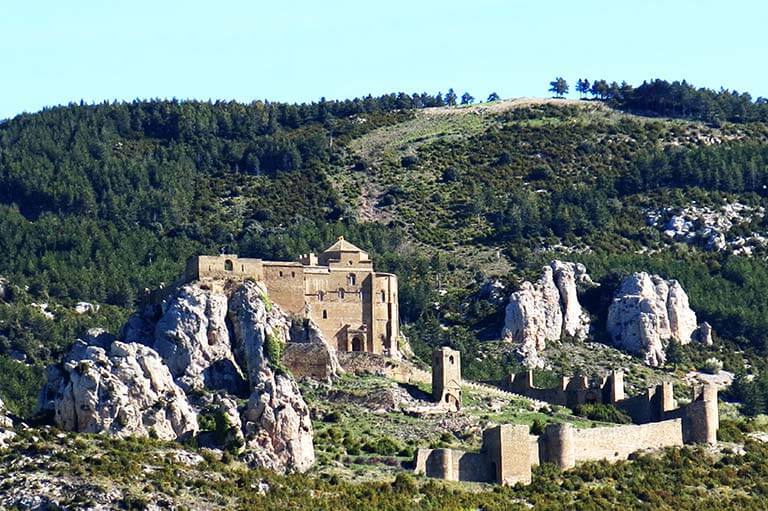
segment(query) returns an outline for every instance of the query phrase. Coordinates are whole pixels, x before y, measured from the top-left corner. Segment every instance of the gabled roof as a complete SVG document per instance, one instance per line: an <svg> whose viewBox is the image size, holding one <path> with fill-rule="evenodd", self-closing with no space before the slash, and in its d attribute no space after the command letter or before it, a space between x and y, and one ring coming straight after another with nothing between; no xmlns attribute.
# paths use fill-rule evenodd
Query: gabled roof
<svg viewBox="0 0 768 511"><path fill-rule="evenodd" d="M346 240L341 235L334 244L333 244L324 251L325 253L332 252L358 252L365 253L364 251Z"/></svg>

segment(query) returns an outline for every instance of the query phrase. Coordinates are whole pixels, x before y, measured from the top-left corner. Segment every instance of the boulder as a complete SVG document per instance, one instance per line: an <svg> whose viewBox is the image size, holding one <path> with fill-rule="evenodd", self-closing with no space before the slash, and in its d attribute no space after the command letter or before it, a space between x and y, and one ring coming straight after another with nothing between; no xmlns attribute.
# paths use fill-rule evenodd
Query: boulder
<svg viewBox="0 0 768 511"><path fill-rule="evenodd" d="M41 409L52 412L57 425L65 430L94 433L104 432L120 436L147 436L152 433L159 438L168 440L185 438L196 434L198 429L197 417L181 388L177 386L159 355L152 349L140 344L115 341L107 349L77 340L61 365L49 367L47 383L41 394Z"/></svg>
<svg viewBox="0 0 768 511"><path fill-rule="evenodd" d="M609 308L606 327L614 345L628 351L642 356L647 364L653 366L663 365L666 359L665 350L669 339L675 339L683 344L689 343L696 328L696 316L694 311L690 308L687 295L678 282L674 280L665 280L658 276L643 272L633 274L625 279L619 287Z"/></svg>
<svg viewBox="0 0 768 511"><path fill-rule="evenodd" d="M505 340L519 345L518 351L528 366L539 366L543 363L538 353L545 348L546 342L568 337L584 340L588 336L590 325L589 316L578 301L577 287L581 285L594 285L588 275L583 265L553 260L549 265L543 267L541 276L536 283L523 282L519 290L511 294L505 315L505 324L502 336Z"/></svg>
<svg viewBox="0 0 768 511"><path fill-rule="evenodd" d="M188 284L181 287L164 302L163 312L154 329L154 339L153 346L168 366L177 383L186 391L205 388L224 389L231 393L241 393L244 387L244 376L235 360L226 323L227 307L227 297L222 293L204 289L197 285Z"/></svg>
<svg viewBox="0 0 768 511"><path fill-rule="evenodd" d="M306 471L314 462L313 431L309 410L294 379L281 368L279 360L269 359L279 353L273 343L283 343L288 336L290 321L284 313L264 299L267 290L255 282L245 282L234 292L229 304L229 312L238 347L247 366L247 374L252 390L244 415L244 428L248 447L254 449L247 454L253 463L272 469Z"/></svg>
<svg viewBox="0 0 768 511"><path fill-rule="evenodd" d="M96 313L100 310L100 306L98 304L94 304L87 302L81 301L76 304L73 311L77 314Z"/></svg>

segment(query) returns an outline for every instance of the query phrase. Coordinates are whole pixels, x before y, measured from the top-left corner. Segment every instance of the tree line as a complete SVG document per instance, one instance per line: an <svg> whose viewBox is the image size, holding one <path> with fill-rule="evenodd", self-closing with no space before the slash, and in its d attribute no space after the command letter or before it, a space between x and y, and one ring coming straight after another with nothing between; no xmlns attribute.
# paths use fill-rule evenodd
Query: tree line
<svg viewBox="0 0 768 511"><path fill-rule="evenodd" d="M586 78L578 78L575 88L582 99L591 95L591 99L603 101L616 108L637 114L694 119L716 124L726 121L738 123L768 121L768 98L760 97L754 100L750 94L722 88L718 91L705 88L697 88L684 80L671 82L660 79L645 80L639 87L634 87L625 81L619 82L602 79L591 81ZM561 98L570 91L570 86L564 78L558 77L550 83L549 91Z"/></svg>

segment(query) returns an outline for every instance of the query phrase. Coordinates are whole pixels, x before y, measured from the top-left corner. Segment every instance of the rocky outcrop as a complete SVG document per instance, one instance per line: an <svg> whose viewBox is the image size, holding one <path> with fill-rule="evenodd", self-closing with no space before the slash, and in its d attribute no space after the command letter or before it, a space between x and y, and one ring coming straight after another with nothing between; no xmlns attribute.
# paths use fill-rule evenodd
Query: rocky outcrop
<svg viewBox="0 0 768 511"><path fill-rule="evenodd" d="M244 377L235 360L226 323L227 307L227 298L225 294L188 284L183 286L165 301L162 315L155 326L153 346L168 366L177 383L186 391L205 388L224 389L232 393L242 393L244 382Z"/></svg>
<svg viewBox="0 0 768 511"><path fill-rule="evenodd" d="M501 336L506 340L519 345L518 350L527 365L533 367L543 365L538 353L545 348L547 340L558 340L564 337L570 337L582 340L587 337L590 325L589 316L583 309L578 300L577 285L593 284L582 264L554 261L543 268L541 276L536 283L524 282L519 289L510 296L505 315L505 325Z"/></svg>
<svg viewBox="0 0 768 511"><path fill-rule="evenodd" d="M300 341L295 345L310 347L330 379L340 373L335 351L329 347L316 325L306 321L292 331L292 319L269 301L265 287L253 282L245 282L225 291L193 283L183 285L167 296L160 306L149 306L129 319L122 331L123 343L101 330L90 330L83 340L77 341L62 363L49 369L48 382L41 395L41 408L50 413L62 429L87 432L103 432L119 435L147 435L151 432L164 439L174 439L196 434L198 430L197 412L217 416L217 431L205 431L197 440L211 447L243 449L254 464L278 470L306 470L314 463L313 434L308 408L293 377L285 370L281 360L288 340ZM238 407L238 398L249 398L247 405Z"/></svg>
<svg viewBox="0 0 768 511"><path fill-rule="evenodd" d="M697 328L695 312L690 308L687 295L678 282L674 280L667 281L658 276L642 272L633 274L624 280L615 294L611 305L608 310L607 329L615 346L643 356L647 364L653 366L663 365L666 359L665 349L669 339L675 339L684 345L692 340L692 335Z"/></svg>
<svg viewBox="0 0 768 511"><path fill-rule="evenodd" d="M3 402L0 398L0 449L5 448L10 440L12 440L16 435L13 429L13 423L11 419L8 415Z"/></svg>
<svg viewBox="0 0 768 511"><path fill-rule="evenodd" d="M134 435L145 436L153 434L162 439L179 439L194 435L198 429L197 418L184 393L175 383L166 365L153 349L136 343L113 342L108 349L77 341L60 365L49 368L47 383L41 394L41 409L53 412L55 423L64 430L94 433L105 432L120 436Z"/></svg>
<svg viewBox="0 0 768 511"><path fill-rule="evenodd" d="M272 359L279 350L273 347L277 343L282 343L288 337L290 323L287 317L263 298L266 293L260 285L246 281L233 295L229 304L230 319L243 357L247 362L247 376L253 389L244 414L244 429L252 460L261 466L278 469L307 470L314 462L313 431L308 408L294 379L280 370L280 361Z"/></svg>

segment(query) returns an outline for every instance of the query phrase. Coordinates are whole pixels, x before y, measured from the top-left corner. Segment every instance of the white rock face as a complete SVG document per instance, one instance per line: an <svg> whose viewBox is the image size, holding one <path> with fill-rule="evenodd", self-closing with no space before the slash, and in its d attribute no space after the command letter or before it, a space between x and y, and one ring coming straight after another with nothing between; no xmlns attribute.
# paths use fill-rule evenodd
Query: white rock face
<svg viewBox="0 0 768 511"><path fill-rule="evenodd" d="M260 465L272 468L305 471L314 463L313 431L308 408L294 379L275 368L277 361L268 360L266 345L272 342L282 342L289 334L289 320L277 307L268 305L262 298L266 290L252 282L245 282L233 295L229 305L230 318L233 325L238 344L247 363L247 374L253 390L244 414L245 422L244 427L249 447L255 448L252 453L253 460Z"/></svg>
<svg viewBox="0 0 768 511"><path fill-rule="evenodd" d="M76 304L74 310L76 314L97 313L100 309L100 307L97 303L96 305L89 302L85 302L81 301Z"/></svg>
<svg viewBox="0 0 768 511"><path fill-rule="evenodd" d="M227 297L222 293L202 289L198 285L187 285L183 286L164 302L164 312L155 327L153 346L167 364L178 384L185 390L208 388L225 389L231 392L237 392L242 386L244 379L232 352L232 346L226 324L227 306Z"/></svg>
<svg viewBox="0 0 768 511"><path fill-rule="evenodd" d="M61 365L49 367L48 382L41 395L41 408L53 411L56 424L64 430L94 433L104 432L120 436L148 436L152 430L160 439L179 439L196 434L198 430L197 417L182 390L175 383L167 367L157 353L152 349L136 343L124 343L116 341L106 350L101 347L88 345L82 341L77 341Z"/></svg>
<svg viewBox="0 0 768 511"><path fill-rule="evenodd" d="M536 283L524 282L518 291L514 292L510 297L505 316L505 325L501 336L506 340L520 345L519 351L528 366L539 366L543 363L538 355L546 347L546 341L557 340L563 337L572 337L583 341L588 335L590 323L588 315L579 304L577 293L577 284L593 284L583 265L558 261L553 261L542 269L542 274Z"/></svg>
<svg viewBox="0 0 768 511"><path fill-rule="evenodd" d="M689 306L688 297L678 282L674 280L666 281L660 277L642 272L633 274L622 282L608 311L607 329L615 346L643 356L647 364L653 366L664 365L666 358L665 351L667 342L673 338L684 344L689 343L696 328L696 314Z"/></svg>
<svg viewBox="0 0 768 511"><path fill-rule="evenodd" d="M13 424L11 419L6 414L5 406L1 398L0 400L0 450L5 448L8 444L17 434L13 431Z"/></svg>
<svg viewBox="0 0 768 511"><path fill-rule="evenodd" d="M278 360L269 360L268 346L277 347L292 339L291 318L266 300L266 289L258 283L245 282L228 294L193 283L182 286L166 298L161 306L151 306L131 317L123 329L121 343L102 330L89 331L85 341L78 341L60 366L50 367L48 382L41 395L41 408L53 413L56 421L63 429L88 432L105 432L118 435L147 435L151 429L161 438L170 439L196 434L198 430L196 409L217 409L228 425L225 438L214 440L213 447L235 447L246 450L246 457L256 464L276 470L307 470L314 462L313 433L308 408L293 377L285 372ZM311 323L293 332L295 340L315 348L329 348L318 329ZM340 371L334 350L324 349L322 363L332 377ZM249 404L239 409L237 399L249 397ZM213 396L209 393L201 397L198 390L218 390ZM198 439L212 439L210 433L203 433Z"/></svg>

